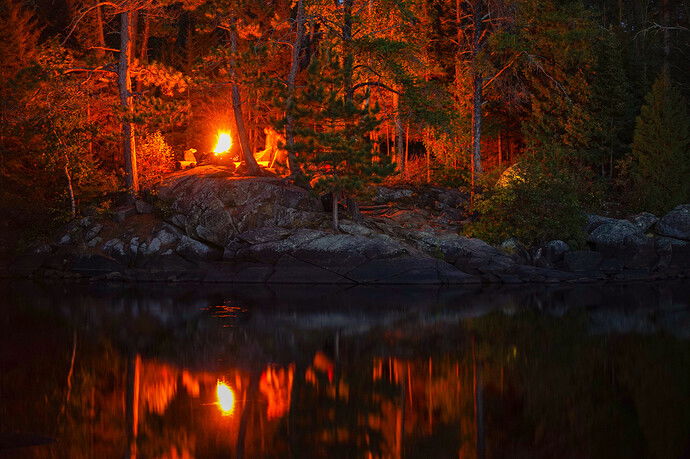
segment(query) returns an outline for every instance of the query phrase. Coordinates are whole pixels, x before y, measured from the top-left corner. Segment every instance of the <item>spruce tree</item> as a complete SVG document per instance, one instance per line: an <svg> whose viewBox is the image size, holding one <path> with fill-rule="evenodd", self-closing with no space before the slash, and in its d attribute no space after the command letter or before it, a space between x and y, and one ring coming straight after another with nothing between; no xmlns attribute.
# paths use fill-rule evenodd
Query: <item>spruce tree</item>
<svg viewBox="0 0 690 459"><path fill-rule="evenodd" d="M687 111L687 103L678 88L673 85L667 74L664 71L654 84L637 119L632 150L631 178L633 183L632 196L636 204L643 209L654 212L665 212L679 204L690 202L690 117Z"/></svg>

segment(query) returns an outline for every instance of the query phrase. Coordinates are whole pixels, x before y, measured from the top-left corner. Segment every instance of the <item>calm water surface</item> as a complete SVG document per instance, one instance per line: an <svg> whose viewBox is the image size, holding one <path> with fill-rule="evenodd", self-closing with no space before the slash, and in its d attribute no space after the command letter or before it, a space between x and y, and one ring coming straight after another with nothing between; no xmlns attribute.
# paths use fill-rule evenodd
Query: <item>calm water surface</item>
<svg viewBox="0 0 690 459"><path fill-rule="evenodd" d="M194 285L90 286L22 283L0 284L0 457L119 458L258 457L460 457L473 458L690 457L690 283L491 289L292 287Z"/></svg>

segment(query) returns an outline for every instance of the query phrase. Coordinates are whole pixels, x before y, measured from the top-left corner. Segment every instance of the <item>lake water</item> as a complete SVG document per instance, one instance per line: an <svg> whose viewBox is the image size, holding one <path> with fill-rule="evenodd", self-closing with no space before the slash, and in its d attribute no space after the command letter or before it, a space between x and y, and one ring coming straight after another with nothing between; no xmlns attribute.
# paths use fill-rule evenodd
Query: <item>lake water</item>
<svg viewBox="0 0 690 459"><path fill-rule="evenodd" d="M690 282L633 285L444 289L439 288L286 286L154 285L0 284L0 457L141 458L234 457L485 457L489 458L690 457Z"/></svg>

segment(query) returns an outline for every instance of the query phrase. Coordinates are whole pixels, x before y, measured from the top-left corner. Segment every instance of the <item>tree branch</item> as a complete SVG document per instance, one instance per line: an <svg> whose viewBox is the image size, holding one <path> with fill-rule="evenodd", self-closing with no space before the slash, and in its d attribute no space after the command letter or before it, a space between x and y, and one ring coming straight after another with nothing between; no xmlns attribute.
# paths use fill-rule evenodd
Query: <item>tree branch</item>
<svg viewBox="0 0 690 459"><path fill-rule="evenodd" d="M94 68L75 68L67 69L62 73L65 74L80 72L91 72L89 73L95 72L108 73L116 75L118 74L118 72L106 67L112 67L112 64L106 66L102 66Z"/></svg>
<svg viewBox="0 0 690 459"><path fill-rule="evenodd" d="M101 2L97 4L86 9L78 18L74 20L72 26L66 36L63 40L61 44L63 46L65 45L68 39L69 39L79 23L86 15L93 10L102 6L110 6L117 9L120 5L111 2L105 1L106 2Z"/></svg>
<svg viewBox="0 0 690 459"><path fill-rule="evenodd" d="M506 70L513 65L519 56L523 54L524 53L520 52L511 58L511 59L501 70L482 86L483 91L484 90L489 86Z"/></svg>
<svg viewBox="0 0 690 459"><path fill-rule="evenodd" d="M401 95L402 93L382 83L378 82L364 82L356 84L352 87L353 91L354 91L362 87L369 86L373 86L380 87L389 91L396 94Z"/></svg>

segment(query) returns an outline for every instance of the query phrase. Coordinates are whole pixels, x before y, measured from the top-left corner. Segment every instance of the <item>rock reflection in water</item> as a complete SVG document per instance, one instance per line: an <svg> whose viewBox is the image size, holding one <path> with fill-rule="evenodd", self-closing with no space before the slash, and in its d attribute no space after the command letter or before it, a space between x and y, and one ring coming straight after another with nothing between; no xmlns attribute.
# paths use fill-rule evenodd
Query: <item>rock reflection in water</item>
<svg viewBox="0 0 690 459"><path fill-rule="evenodd" d="M687 283L655 285L451 290L431 288L341 289L336 287L265 289L184 288L152 285L144 288L17 285L4 287L0 336L0 452L16 457L344 457L629 457L634 456L679 457L690 452L690 309ZM54 438L54 443L10 449L20 434L25 438Z"/></svg>

